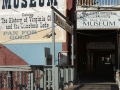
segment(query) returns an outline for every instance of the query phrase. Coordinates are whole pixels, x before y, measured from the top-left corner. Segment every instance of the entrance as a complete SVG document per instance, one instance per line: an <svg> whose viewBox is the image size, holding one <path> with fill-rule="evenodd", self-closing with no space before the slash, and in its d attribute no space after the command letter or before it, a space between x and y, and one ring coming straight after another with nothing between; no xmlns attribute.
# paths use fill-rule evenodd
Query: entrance
<svg viewBox="0 0 120 90"><path fill-rule="evenodd" d="M92 30L84 30L86 31L81 30L79 31L77 31L77 55L78 63L77 67L78 75L80 79L85 78L83 77L91 78L92 82L94 80L105 82L113 81L114 83L114 72L113 67L115 66L117 70L119 68L118 61L118 31L112 30L96 30L98 31Z"/></svg>

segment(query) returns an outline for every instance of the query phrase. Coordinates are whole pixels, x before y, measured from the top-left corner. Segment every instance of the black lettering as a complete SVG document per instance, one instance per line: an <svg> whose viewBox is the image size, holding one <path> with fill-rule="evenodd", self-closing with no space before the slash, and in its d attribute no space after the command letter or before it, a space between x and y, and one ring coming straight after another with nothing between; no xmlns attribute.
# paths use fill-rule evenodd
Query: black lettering
<svg viewBox="0 0 120 90"><path fill-rule="evenodd" d="M108 26L108 21L103 21L103 26Z"/></svg>
<svg viewBox="0 0 120 90"><path fill-rule="evenodd" d="M89 26L89 22L83 22L83 26L87 26L85 25Z"/></svg>
<svg viewBox="0 0 120 90"><path fill-rule="evenodd" d="M98 22L94 22L94 26L98 26Z"/></svg>
<svg viewBox="0 0 120 90"><path fill-rule="evenodd" d="M14 0L14 8L18 8L19 6L19 0Z"/></svg>
<svg viewBox="0 0 120 90"><path fill-rule="evenodd" d="M27 1L25 0L21 0L23 1L21 5L21 8L26 8L27 6Z"/></svg>
<svg viewBox="0 0 120 90"><path fill-rule="evenodd" d="M99 24L99 26L105 26L105 22L104 21L100 21Z"/></svg>
<svg viewBox="0 0 120 90"><path fill-rule="evenodd" d="M36 7L36 1L34 0L30 0L30 5L28 6L32 7Z"/></svg>
<svg viewBox="0 0 120 90"><path fill-rule="evenodd" d="M91 26L92 26L94 26L94 22L93 21L93 25L92 24L92 22L89 22Z"/></svg>
<svg viewBox="0 0 120 90"><path fill-rule="evenodd" d="M3 2L2 9L6 9L4 8L8 9L7 8L10 9L11 9L11 0L3 0Z"/></svg>
<svg viewBox="0 0 120 90"><path fill-rule="evenodd" d="M53 0L49 0L48 0L47 5L47 6L51 6L53 4ZM57 6L58 3L57 0L54 0L54 6ZM51 3L49 2L51 1Z"/></svg>
<svg viewBox="0 0 120 90"><path fill-rule="evenodd" d="M51 17L52 16L48 15L47 20L50 21L51 21Z"/></svg>
<svg viewBox="0 0 120 90"><path fill-rule="evenodd" d="M39 6L42 7L44 6L44 0L39 0Z"/></svg>
<svg viewBox="0 0 120 90"><path fill-rule="evenodd" d="M112 24L112 22L109 22L109 26L115 26L115 20Z"/></svg>

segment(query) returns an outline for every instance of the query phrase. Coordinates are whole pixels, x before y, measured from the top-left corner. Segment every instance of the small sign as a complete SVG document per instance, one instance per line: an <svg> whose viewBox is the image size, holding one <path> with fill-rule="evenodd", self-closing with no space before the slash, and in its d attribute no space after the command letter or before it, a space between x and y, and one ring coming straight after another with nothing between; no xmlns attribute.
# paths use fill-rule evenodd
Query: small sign
<svg viewBox="0 0 120 90"><path fill-rule="evenodd" d="M115 45L110 42L91 42L87 45L87 49L115 49Z"/></svg>
<svg viewBox="0 0 120 90"><path fill-rule="evenodd" d="M66 65L67 63L67 52L59 52L58 56L59 64L60 65Z"/></svg>
<svg viewBox="0 0 120 90"><path fill-rule="evenodd" d="M73 29L72 28L68 23L55 13L54 14L55 19L54 17L54 19L56 24L60 26L62 28L72 34L73 33Z"/></svg>

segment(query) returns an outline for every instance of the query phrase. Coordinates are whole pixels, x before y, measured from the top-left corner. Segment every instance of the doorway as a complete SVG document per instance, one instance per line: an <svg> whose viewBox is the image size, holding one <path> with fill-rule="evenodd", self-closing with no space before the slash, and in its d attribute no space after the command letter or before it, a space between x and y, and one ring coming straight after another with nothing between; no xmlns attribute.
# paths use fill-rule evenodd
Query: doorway
<svg viewBox="0 0 120 90"><path fill-rule="evenodd" d="M114 81L114 74L113 67L116 66L114 67L118 68L118 35L118 31L114 30L79 30L81 31L77 31L77 57L78 61L77 66L77 70L79 78L88 77L92 79L92 80L94 79L98 81L101 80L99 81L103 80L103 82L110 81Z"/></svg>

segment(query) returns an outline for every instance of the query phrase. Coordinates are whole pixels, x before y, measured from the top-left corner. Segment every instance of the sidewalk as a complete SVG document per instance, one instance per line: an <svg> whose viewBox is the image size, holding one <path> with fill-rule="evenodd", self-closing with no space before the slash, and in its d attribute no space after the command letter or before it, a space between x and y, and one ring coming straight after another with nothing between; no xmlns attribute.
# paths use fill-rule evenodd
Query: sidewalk
<svg viewBox="0 0 120 90"><path fill-rule="evenodd" d="M68 89L63 89L66 90L119 90L118 85L116 84L112 84L108 83L104 84L103 83L97 84L93 83L95 84L86 83L88 84L83 84L75 85L75 86Z"/></svg>

